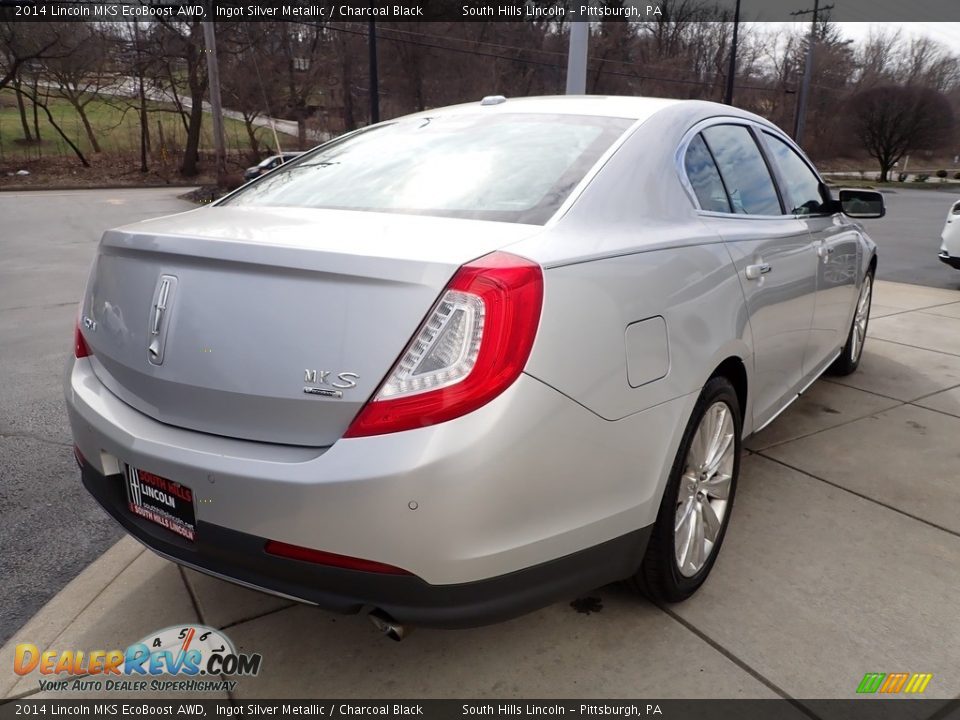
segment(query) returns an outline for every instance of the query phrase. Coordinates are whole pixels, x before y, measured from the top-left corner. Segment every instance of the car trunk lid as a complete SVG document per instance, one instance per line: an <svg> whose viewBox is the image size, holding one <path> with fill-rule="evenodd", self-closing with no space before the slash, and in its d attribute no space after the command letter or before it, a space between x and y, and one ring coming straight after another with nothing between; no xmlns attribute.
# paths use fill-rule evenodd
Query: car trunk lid
<svg viewBox="0 0 960 720"><path fill-rule="evenodd" d="M142 412L167 424L215 434L258 441L326 447L342 436L350 422L389 371L451 276L462 264L539 231L536 226L430 217L312 209L213 207L109 231L102 240L82 311L95 374L115 395Z"/></svg>

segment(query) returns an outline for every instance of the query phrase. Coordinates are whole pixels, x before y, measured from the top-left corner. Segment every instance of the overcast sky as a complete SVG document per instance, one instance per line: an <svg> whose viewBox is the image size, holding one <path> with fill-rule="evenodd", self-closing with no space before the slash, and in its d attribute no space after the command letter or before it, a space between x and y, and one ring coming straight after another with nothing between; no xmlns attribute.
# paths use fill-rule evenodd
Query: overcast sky
<svg viewBox="0 0 960 720"><path fill-rule="evenodd" d="M840 27L846 37L859 41L864 39L870 34L871 28L875 32L890 31L898 29L906 36L925 35L947 46L953 53L960 53L960 23L954 22L905 22L901 23L865 22L839 22L835 24ZM762 23L767 26L775 26L787 28L794 27L805 30L809 28L809 21L802 23Z"/></svg>

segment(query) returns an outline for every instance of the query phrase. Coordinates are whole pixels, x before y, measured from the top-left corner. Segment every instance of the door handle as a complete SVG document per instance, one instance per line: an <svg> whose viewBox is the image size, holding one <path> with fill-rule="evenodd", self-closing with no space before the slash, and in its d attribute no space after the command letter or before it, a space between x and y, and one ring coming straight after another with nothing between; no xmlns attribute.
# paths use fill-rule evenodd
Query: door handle
<svg viewBox="0 0 960 720"><path fill-rule="evenodd" d="M759 263L761 264L748 265L745 270L746 279L754 280L758 279L763 275L771 272L772 268L770 264L766 263Z"/></svg>
<svg viewBox="0 0 960 720"><path fill-rule="evenodd" d="M154 306L154 312L151 330L151 334L155 336L159 334L160 326L166 309L168 296L170 287L170 280L165 278L162 281L156 304Z"/></svg>

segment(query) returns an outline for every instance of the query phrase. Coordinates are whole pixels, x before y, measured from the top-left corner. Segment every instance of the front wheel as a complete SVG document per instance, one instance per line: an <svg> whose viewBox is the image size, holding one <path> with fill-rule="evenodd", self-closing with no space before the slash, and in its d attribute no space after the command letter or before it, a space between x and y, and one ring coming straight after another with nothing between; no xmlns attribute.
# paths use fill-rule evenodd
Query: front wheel
<svg viewBox="0 0 960 720"><path fill-rule="evenodd" d="M843 376L851 374L858 368L862 355L869 320L872 298L873 271L869 271L864 277L853 318L846 342L839 356L828 369L829 374L837 376Z"/></svg>
<svg viewBox="0 0 960 720"><path fill-rule="evenodd" d="M704 386L685 431L667 483L658 516L641 566L628 583L655 601L676 602L689 598L705 581L715 561L724 537L731 513L739 470L742 419L737 394L730 381L723 377L714 377Z"/></svg>

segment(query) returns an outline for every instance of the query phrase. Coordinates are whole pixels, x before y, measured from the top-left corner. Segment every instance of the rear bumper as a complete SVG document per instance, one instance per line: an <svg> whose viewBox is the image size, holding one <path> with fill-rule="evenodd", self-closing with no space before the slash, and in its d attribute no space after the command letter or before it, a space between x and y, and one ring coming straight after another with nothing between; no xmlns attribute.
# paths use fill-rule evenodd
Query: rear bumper
<svg viewBox="0 0 960 720"><path fill-rule="evenodd" d="M152 550L172 561L227 580L345 614L365 613L379 608L399 621L419 626L452 628L474 626L506 620L628 575L640 563L651 529L645 528L587 549L513 573L479 581L449 585L432 585L417 577L346 570L273 556L263 551L267 539L201 521L197 524L197 540L192 543L128 512L122 475L104 476L84 462L81 472L83 484L106 511L130 534Z"/></svg>
<svg viewBox="0 0 960 720"><path fill-rule="evenodd" d="M664 403L615 422L606 421L536 379L523 375L499 397L473 413L435 426L375 437L344 439L327 448L304 448L219 437L162 424L120 401L97 379L88 360L70 360L66 378L66 402L75 444L86 461L85 484L111 515L146 545L176 561L247 584L340 611L355 612L375 604L404 622L450 626L488 622L630 575L645 544L645 529L655 521L667 475L697 393ZM172 479L194 491L198 545L129 516L119 479L123 463ZM374 576L265 555L266 539L399 567L415 576Z"/></svg>
<svg viewBox="0 0 960 720"><path fill-rule="evenodd" d="M960 257L956 256L951 256L946 250L942 250L939 254L938 257L942 262L956 269L960 269Z"/></svg>

